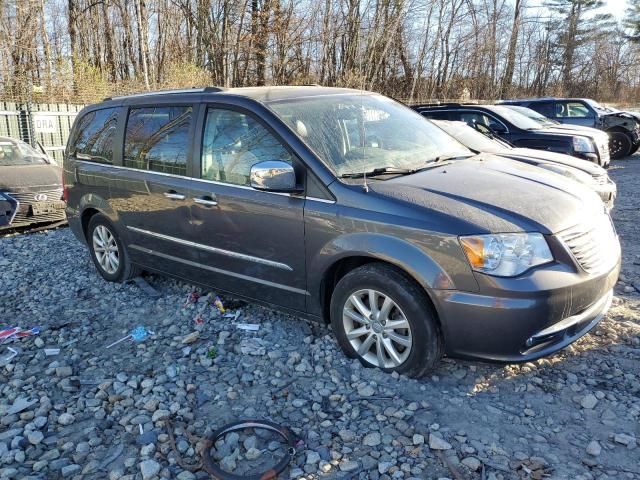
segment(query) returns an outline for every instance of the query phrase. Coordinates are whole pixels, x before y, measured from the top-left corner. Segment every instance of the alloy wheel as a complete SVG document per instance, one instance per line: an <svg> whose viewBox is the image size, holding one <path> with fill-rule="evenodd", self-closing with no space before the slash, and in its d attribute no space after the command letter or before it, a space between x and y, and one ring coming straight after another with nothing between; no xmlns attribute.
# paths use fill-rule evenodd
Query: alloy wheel
<svg viewBox="0 0 640 480"><path fill-rule="evenodd" d="M115 237L107 227L103 225L98 225L94 230L92 235L93 249L97 260L101 268L108 274L112 275L116 273L119 267L119 261L120 259L118 247Z"/></svg>
<svg viewBox="0 0 640 480"><path fill-rule="evenodd" d="M405 315L397 304L388 295L373 289L365 289L356 291L348 297L343 308L343 324L346 336L351 345L358 355L368 363L379 368L396 368L405 362L410 354L412 346L412 336L411 327Z"/></svg>

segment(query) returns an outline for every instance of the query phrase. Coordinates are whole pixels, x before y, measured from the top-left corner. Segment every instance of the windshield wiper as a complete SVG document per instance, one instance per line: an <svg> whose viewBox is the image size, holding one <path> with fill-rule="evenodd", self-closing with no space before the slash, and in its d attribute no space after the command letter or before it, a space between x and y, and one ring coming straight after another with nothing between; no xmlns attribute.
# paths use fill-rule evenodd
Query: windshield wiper
<svg viewBox="0 0 640 480"><path fill-rule="evenodd" d="M394 167L381 167L368 171L362 172L358 172L346 173L339 176L342 178L358 178L366 176L374 176L388 174L396 174L405 175L414 173L417 171L414 169L410 169Z"/></svg>
<svg viewBox="0 0 640 480"><path fill-rule="evenodd" d="M436 157L427 161L427 162L424 163L437 163L446 161L450 160L454 160L462 158L467 158L473 155L442 155L437 157Z"/></svg>

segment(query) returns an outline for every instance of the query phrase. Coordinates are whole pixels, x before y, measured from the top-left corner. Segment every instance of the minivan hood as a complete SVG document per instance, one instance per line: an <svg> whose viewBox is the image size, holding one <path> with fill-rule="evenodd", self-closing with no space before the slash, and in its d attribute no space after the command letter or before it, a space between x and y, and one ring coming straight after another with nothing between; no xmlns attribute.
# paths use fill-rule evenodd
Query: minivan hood
<svg viewBox="0 0 640 480"><path fill-rule="evenodd" d="M0 191L6 191L10 192L31 187L50 186L59 187L62 183L62 170L60 167L48 164L40 164L38 165L10 166L0 166Z"/></svg>
<svg viewBox="0 0 640 480"><path fill-rule="evenodd" d="M569 228L594 215L604 212L603 202L592 190L562 176L531 165L486 154L481 154L467 159L453 161L412 175L400 176L384 181L369 182L370 190L387 197L424 208L458 221L459 234L484 233L539 232L545 234L552 234Z"/></svg>

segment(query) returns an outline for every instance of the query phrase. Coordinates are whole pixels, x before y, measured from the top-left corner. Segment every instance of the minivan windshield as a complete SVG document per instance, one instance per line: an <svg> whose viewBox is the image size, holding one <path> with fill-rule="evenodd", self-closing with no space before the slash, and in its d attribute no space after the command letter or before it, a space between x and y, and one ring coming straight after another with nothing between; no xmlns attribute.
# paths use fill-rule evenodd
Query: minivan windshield
<svg viewBox="0 0 640 480"><path fill-rule="evenodd" d="M435 161L474 155L467 148L416 112L384 96L372 94L357 94L326 95L269 102L268 106L304 140L307 144L333 171L338 176L352 176L367 172L408 174L420 169Z"/></svg>
<svg viewBox="0 0 640 480"><path fill-rule="evenodd" d="M539 130L541 127L539 123L518 112L501 105L491 105L485 107L500 116L518 128L525 130Z"/></svg>
<svg viewBox="0 0 640 480"><path fill-rule="evenodd" d="M27 144L23 142L8 140L10 139L0 139L0 166L18 166L44 164L49 163L45 155L37 151Z"/></svg>

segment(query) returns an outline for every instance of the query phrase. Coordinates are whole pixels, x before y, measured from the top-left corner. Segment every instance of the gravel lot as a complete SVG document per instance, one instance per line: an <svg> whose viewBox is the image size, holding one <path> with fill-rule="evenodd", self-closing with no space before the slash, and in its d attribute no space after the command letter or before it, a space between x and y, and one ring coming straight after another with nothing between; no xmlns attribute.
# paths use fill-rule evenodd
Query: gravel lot
<svg viewBox="0 0 640 480"><path fill-rule="evenodd" d="M446 478L455 479L640 479L640 317L640 214L636 192L640 186L640 154L630 160L613 163L610 171L620 190L614 216L623 244L623 272L609 316L590 334L552 358L510 367L445 359L431 377L418 381L363 368L340 353L329 329L256 306L223 298L229 317L203 301L183 307L192 285L150 275L146 280L162 294L159 298L150 297L137 284L108 284L98 277L87 253L67 229L0 238L0 326L42 327L39 335L0 346L0 358L6 358L8 345L20 352L10 363L0 367L0 478L63 478L92 479L211 478L197 465L203 437L227 422L242 418L267 418L291 428L302 441L284 478L371 479ZM216 454L224 466L243 473L268 461L282 451L282 444L251 431L229 435L217 445ZM140 343L127 342L105 349L139 324L156 333ZM241 322L260 324L257 333L237 329ZM60 354L46 357L45 348L60 348ZM185 344L185 337L197 331L200 338ZM205 323L197 327L193 319L200 313Z"/></svg>

